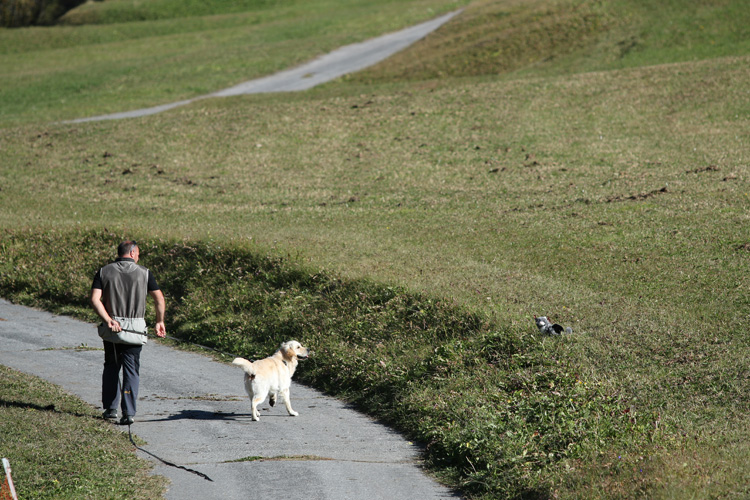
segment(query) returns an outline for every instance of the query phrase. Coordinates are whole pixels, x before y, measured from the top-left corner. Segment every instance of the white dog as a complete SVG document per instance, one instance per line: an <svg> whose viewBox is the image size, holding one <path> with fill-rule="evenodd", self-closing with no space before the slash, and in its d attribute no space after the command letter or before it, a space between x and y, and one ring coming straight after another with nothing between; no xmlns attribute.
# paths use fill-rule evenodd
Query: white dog
<svg viewBox="0 0 750 500"><path fill-rule="evenodd" d="M289 392L292 378L298 364L298 360L308 359L309 353L308 349L302 346L299 342L293 340L282 343L278 351L271 356L264 359L252 362L242 358L235 358L231 364L239 366L245 371L244 381L245 389L251 400L252 420L258 421L260 414L257 407L270 393L269 404L274 407L278 395L281 394L290 416L298 416L297 412L292 409Z"/></svg>

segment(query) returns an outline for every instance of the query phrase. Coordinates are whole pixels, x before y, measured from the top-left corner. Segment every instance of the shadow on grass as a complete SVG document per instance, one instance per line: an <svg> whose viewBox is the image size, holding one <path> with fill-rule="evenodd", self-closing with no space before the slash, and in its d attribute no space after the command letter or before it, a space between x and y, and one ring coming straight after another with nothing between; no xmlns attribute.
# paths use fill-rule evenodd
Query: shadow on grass
<svg viewBox="0 0 750 500"><path fill-rule="evenodd" d="M62 414L66 414L78 417L93 417L89 414L87 414L62 410L56 408L54 404L43 406L37 404L18 401L9 401L0 398L0 407L6 407L26 409L41 411L52 412Z"/></svg>

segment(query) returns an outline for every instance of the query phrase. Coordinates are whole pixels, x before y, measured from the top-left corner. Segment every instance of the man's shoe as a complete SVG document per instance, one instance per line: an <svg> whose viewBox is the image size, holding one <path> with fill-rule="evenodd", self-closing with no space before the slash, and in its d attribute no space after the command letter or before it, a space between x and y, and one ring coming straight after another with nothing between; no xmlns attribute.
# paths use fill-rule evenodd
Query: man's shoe
<svg viewBox="0 0 750 500"><path fill-rule="evenodd" d="M113 420L118 418L118 414L116 409L107 409L102 415L103 419Z"/></svg>
<svg viewBox="0 0 750 500"><path fill-rule="evenodd" d="M132 416L128 415L123 415L123 416L120 420L120 424L123 425L130 425L134 423L134 420Z"/></svg>

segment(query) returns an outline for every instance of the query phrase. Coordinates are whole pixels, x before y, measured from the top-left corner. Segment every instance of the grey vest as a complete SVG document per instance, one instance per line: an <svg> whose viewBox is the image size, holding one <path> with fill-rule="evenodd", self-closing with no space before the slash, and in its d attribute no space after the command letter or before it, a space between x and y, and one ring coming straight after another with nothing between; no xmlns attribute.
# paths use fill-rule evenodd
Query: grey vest
<svg viewBox="0 0 750 500"><path fill-rule="evenodd" d="M99 336L108 341L119 343L142 345L146 343L147 337L147 330L145 321L146 301L148 281L148 269L129 261L119 261L110 264L100 269L100 275L102 283L102 300L107 311L123 328L123 332L112 332L105 323L99 327Z"/></svg>

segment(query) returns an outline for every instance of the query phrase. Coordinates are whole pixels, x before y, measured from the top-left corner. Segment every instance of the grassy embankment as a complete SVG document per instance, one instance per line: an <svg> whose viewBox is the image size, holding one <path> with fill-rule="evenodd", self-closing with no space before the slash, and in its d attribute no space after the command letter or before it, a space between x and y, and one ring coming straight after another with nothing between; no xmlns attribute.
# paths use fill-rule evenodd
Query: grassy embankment
<svg viewBox="0 0 750 500"><path fill-rule="evenodd" d="M150 475L142 460L136 457L127 438L110 424L97 419L99 412L49 382L0 366L0 452L10 460L19 499L35 499L74 500L86 498L122 498L149 500L161 497L165 483L164 479Z"/></svg>
<svg viewBox="0 0 750 500"><path fill-rule="evenodd" d="M301 2L269 2L254 0L238 2L181 2L170 0L135 2L124 0L109 0L105 2L89 2L67 13L59 26L0 30L0 126L80 118L170 103L211 93L254 78L289 68L342 46L406 27L456 9L466 2L453 0L423 0L368 2L360 0L320 0Z"/></svg>
<svg viewBox="0 0 750 500"><path fill-rule="evenodd" d="M228 350L262 351L292 333L322 354L300 374L307 382L350 399L428 445L427 460L447 481L478 497L513 496L699 498L748 494L748 343L737 328L748 316L748 123L750 104L744 11L738 2L702 3L700 7L643 1L609 4L483 2L471 5L460 19L392 63L304 95L248 97L208 102L148 119L77 126L33 125L3 129L3 203L2 295L85 316L85 291L94 268L107 260L113 242L124 233L149 242L143 260L164 276L174 333ZM561 340L535 337L529 315L544 313L573 326L577 334ZM70 250L56 251L54 241L65 241ZM60 275L43 272L50 267L69 271ZM578 27L579 35L555 38ZM220 271L209 284L205 271ZM425 45L435 57L419 55Z"/></svg>

